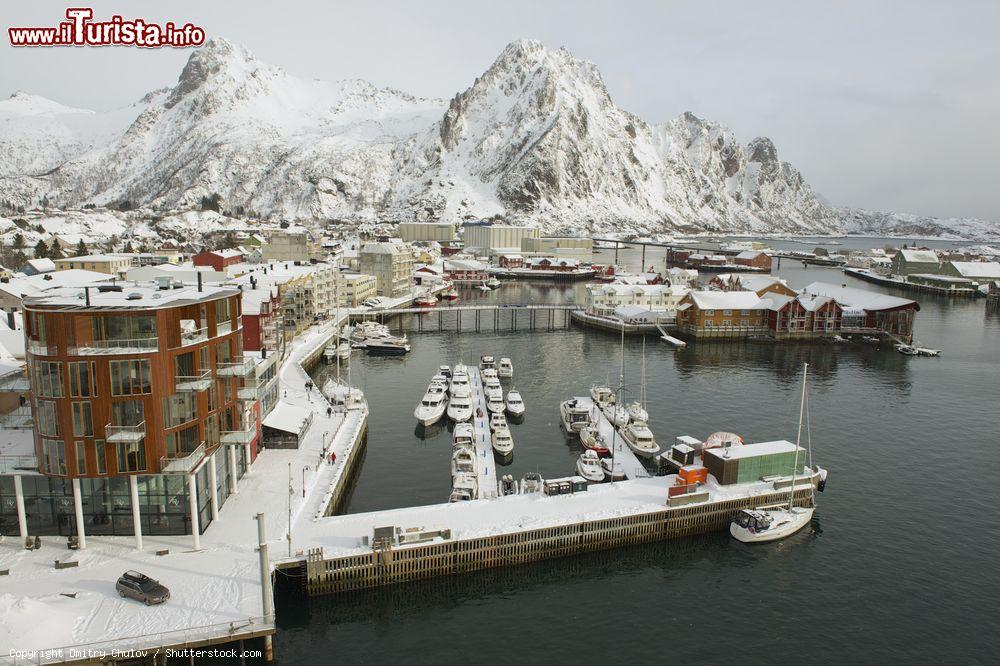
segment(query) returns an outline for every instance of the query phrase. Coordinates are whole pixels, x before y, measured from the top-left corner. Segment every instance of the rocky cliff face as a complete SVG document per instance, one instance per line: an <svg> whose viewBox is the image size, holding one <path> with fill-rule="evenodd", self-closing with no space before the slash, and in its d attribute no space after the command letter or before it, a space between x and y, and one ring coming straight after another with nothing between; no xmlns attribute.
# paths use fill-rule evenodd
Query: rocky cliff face
<svg viewBox="0 0 1000 666"><path fill-rule="evenodd" d="M192 54L173 89L154 92L128 108L104 115L69 109L38 98L0 102L0 156L18 154L3 165L0 200L32 207L43 197L60 205L121 203L164 209L196 207L204 196L219 195L226 209L252 211L269 217L352 220L473 219L498 215L568 233L673 231L831 233L841 228L841 213L821 203L797 170L781 160L771 140L762 137L742 146L728 129L689 113L655 126L615 106L595 65L530 40L511 43L486 72L449 102L420 98L358 80L327 83L297 79L224 40L214 40Z"/></svg>

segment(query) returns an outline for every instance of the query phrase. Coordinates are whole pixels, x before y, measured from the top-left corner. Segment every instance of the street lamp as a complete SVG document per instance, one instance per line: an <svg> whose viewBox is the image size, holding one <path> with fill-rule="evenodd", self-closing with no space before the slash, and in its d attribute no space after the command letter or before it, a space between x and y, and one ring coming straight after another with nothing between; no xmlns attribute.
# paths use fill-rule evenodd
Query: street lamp
<svg viewBox="0 0 1000 666"><path fill-rule="evenodd" d="M306 472L310 469L308 465L302 467L302 497L305 498L305 478Z"/></svg>

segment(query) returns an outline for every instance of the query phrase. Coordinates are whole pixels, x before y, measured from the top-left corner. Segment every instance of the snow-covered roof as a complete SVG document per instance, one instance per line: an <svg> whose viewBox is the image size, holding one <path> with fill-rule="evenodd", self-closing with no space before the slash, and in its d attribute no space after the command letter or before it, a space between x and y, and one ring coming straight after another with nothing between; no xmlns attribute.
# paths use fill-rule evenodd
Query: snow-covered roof
<svg viewBox="0 0 1000 666"><path fill-rule="evenodd" d="M369 242L364 244L360 250L360 254L391 254L393 255L408 252L408 248L400 242L390 242Z"/></svg>
<svg viewBox="0 0 1000 666"><path fill-rule="evenodd" d="M111 279L113 276L104 273L80 269L71 269L15 278L5 283L0 283L0 292L5 292L19 298L34 296L55 288L71 286L80 287L84 285Z"/></svg>
<svg viewBox="0 0 1000 666"><path fill-rule="evenodd" d="M907 262L930 263L938 263L939 260L937 254L931 250L902 249L898 251Z"/></svg>
<svg viewBox="0 0 1000 666"><path fill-rule="evenodd" d="M39 273L51 272L56 270L56 266L52 259L46 258L37 258L35 259L29 259L26 263Z"/></svg>
<svg viewBox="0 0 1000 666"><path fill-rule="evenodd" d="M796 445L786 440L775 440L777 441L764 442L719 448L706 449L705 453L710 453L718 457L732 459L749 458L780 453L790 453L796 451ZM799 452L804 452L803 448L799 447ZM805 463L804 457L800 462Z"/></svg>
<svg viewBox="0 0 1000 666"><path fill-rule="evenodd" d="M996 262L974 262L952 261L951 264L960 275L967 278L982 278L993 279L1000 278L1000 263Z"/></svg>
<svg viewBox="0 0 1000 666"><path fill-rule="evenodd" d="M135 283L118 281L116 285L121 287L121 291L102 291L92 287L89 292L90 302L89 309L99 310L104 309L136 310L162 308L167 306L174 307L190 303L196 303L238 294L238 290L233 287L213 285L205 285L199 290L197 286L187 285L180 288L161 289L156 283ZM78 282L68 286L58 287L44 291L25 300L25 305L42 306L70 306L81 309L86 309L84 287ZM58 274L63 274L71 271L63 271Z"/></svg>
<svg viewBox="0 0 1000 666"><path fill-rule="evenodd" d="M220 257L224 259L232 258L236 257L240 257L244 254L242 252L236 249L224 249L220 250L214 250L209 253Z"/></svg>
<svg viewBox="0 0 1000 666"><path fill-rule="evenodd" d="M776 276L766 275L759 275L753 276L749 275L745 275L738 278L742 287L747 290L757 292L776 284L781 284L787 286L787 282L783 279Z"/></svg>
<svg viewBox="0 0 1000 666"><path fill-rule="evenodd" d="M757 250L747 250L739 253L734 257L737 259L754 259L761 255L765 254L764 252Z"/></svg>
<svg viewBox="0 0 1000 666"><path fill-rule="evenodd" d="M727 292L715 291L691 291L690 296L699 309L760 309L764 307L760 298L754 291L731 291Z"/></svg>
<svg viewBox="0 0 1000 666"><path fill-rule="evenodd" d="M277 430L299 435L306 429L311 419L311 413L308 408L291 404L282 400L278 402L272 410L262 421L262 425Z"/></svg>
<svg viewBox="0 0 1000 666"><path fill-rule="evenodd" d="M131 261L131 255L127 254L93 254L89 255L65 257L54 261L56 263L87 262L102 262Z"/></svg>
<svg viewBox="0 0 1000 666"><path fill-rule="evenodd" d="M820 295L832 298L845 307L859 308L870 311L891 309L913 305L919 306L916 301L871 291L822 282L814 282L803 289L803 293Z"/></svg>
<svg viewBox="0 0 1000 666"><path fill-rule="evenodd" d="M488 267L486 263L472 259L455 259L451 260L444 260L444 271L485 271Z"/></svg>

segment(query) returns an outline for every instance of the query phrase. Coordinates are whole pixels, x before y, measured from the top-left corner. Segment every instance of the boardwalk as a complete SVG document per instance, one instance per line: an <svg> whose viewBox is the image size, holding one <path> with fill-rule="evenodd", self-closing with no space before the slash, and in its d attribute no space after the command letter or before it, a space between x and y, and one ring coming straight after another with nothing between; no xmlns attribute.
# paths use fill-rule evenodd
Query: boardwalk
<svg viewBox="0 0 1000 666"><path fill-rule="evenodd" d="M620 433L616 432L614 427L590 397L575 397L579 404L588 407L597 423L598 429L609 449L613 451L614 460L617 465L621 465L623 471L628 479L646 478L650 476L638 458L630 449Z"/></svg>
<svg viewBox="0 0 1000 666"><path fill-rule="evenodd" d="M496 469L492 447L491 432L489 425L489 412L486 406L486 399L479 368L469 365L469 375L473 404L473 423L475 434L475 442L477 461L478 499L488 499L497 497L498 493Z"/></svg>

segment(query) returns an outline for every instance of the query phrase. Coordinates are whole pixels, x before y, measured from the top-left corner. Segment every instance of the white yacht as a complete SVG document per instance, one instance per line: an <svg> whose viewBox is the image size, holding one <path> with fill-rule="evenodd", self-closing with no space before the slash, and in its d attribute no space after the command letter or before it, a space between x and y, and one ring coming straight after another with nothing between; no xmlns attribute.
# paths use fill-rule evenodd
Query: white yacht
<svg viewBox="0 0 1000 666"><path fill-rule="evenodd" d="M459 395L465 392L471 391L468 374L456 372L452 376L449 389L453 395Z"/></svg>
<svg viewBox="0 0 1000 666"><path fill-rule="evenodd" d="M492 435L492 445L494 452L503 457L512 456L514 443L508 427L501 427L494 431Z"/></svg>
<svg viewBox="0 0 1000 666"><path fill-rule="evenodd" d="M624 480L626 477L623 466L621 462L615 462L612 457L601 458L601 465L606 479L613 481L617 481Z"/></svg>
<svg viewBox="0 0 1000 666"><path fill-rule="evenodd" d="M478 490L478 483L474 474L458 474L453 479L453 489L448 502L463 501L471 500L476 497Z"/></svg>
<svg viewBox="0 0 1000 666"><path fill-rule="evenodd" d="M351 346L349 340L341 340L338 345L338 358L342 360L346 359L350 356L351 350Z"/></svg>
<svg viewBox="0 0 1000 666"><path fill-rule="evenodd" d="M622 435L630 449L639 456L646 457L652 457L659 453L660 447L656 442L652 432L647 426L642 424L631 423L621 430Z"/></svg>
<svg viewBox="0 0 1000 666"><path fill-rule="evenodd" d="M447 377L440 373L438 373L431 377L431 384L439 384L443 385L447 387L449 381Z"/></svg>
<svg viewBox="0 0 1000 666"><path fill-rule="evenodd" d="M463 474L476 475L476 459L474 454L470 448L464 447L456 447L453 453L451 465L452 475L453 479Z"/></svg>
<svg viewBox="0 0 1000 666"><path fill-rule="evenodd" d="M595 385L591 387L590 392L591 397L595 404L602 405L615 403L615 396L613 390L607 386Z"/></svg>
<svg viewBox="0 0 1000 666"><path fill-rule="evenodd" d="M577 397L560 403L560 416L562 424L568 433L573 434L578 434L585 427L591 424L592 420L589 407L585 404L581 404Z"/></svg>
<svg viewBox="0 0 1000 666"><path fill-rule="evenodd" d="M484 385L484 393L488 399L496 398L503 399L503 390L498 378L490 377L485 380Z"/></svg>
<svg viewBox="0 0 1000 666"><path fill-rule="evenodd" d="M474 446L474 429L472 425L468 423L458 423L455 427L453 435L453 448L467 448L472 449Z"/></svg>
<svg viewBox="0 0 1000 666"><path fill-rule="evenodd" d="M519 392L515 389L511 389L507 394L506 403L506 411L513 417L521 417L525 412L525 405Z"/></svg>
<svg viewBox="0 0 1000 666"><path fill-rule="evenodd" d="M484 382L488 379L500 379L496 369L492 368L486 368L481 370L480 371L480 376Z"/></svg>
<svg viewBox="0 0 1000 666"><path fill-rule="evenodd" d="M447 385L443 383L437 382L432 381L427 390L427 393L439 394L446 397L447 395Z"/></svg>
<svg viewBox="0 0 1000 666"><path fill-rule="evenodd" d="M438 369L438 373L446 377L450 380L452 373L450 366L446 365L441 365Z"/></svg>
<svg viewBox="0 0 1000 666"><path fill-rule="evenodd" d="M634 422L638 424L647 424L649 416L646 410L639 401L637 401L630 404L627 409L628 417Z"/></svg>
<svg viewBox="0 0 1000 666"><path fill-rule="evenodd" d="M481 371L489 369L496 370L496 364L493 356L485 354L481 356L480 367L479 365Z"/></svg>
<svg viewBox="0 0 1000 666"><path fill-rule="evenodd" d="M499 361L498 370L499 377L504 378L512 378L513 374L513 367L511 359L507 357L501 357Z"/></svg>
<svg viewBox="0 0 1000 666"><path fill-rule="evenodd" d="M630 419L628 411L626 407L622 405L611 405L602 405L601 410L605 417L617 428L621 428L628 424Z"/></svg>
<svg viewBox="0 0 1000 666"><path fill-rule="evenodd" d="M577 461L576 466L578 474L588 481L597 483L603 481L605 476L604 471L601 465L600 459L595 451L587 448L580 456Z"/></svg>
<svg viewBox="0 0 1000 666"><path fill-rule="evenodd" d="M448 400L443 392L436 393L428 391L423 397L414 414L416 418L422 425L427 426L433 425L443 417L448 407Z"/></svg>
<svg viewBox="0 0 1000 666"><path fill-rule="evenodd" d="M488 411L492 413L503 413L505 409L505 404L501 393L499 396L495 394L487 397L486 406Z"/></svg>
<svg viewBox="0 0 1000 666"><path fill-rule="evenodd" d="M502 413L492 413L490 416L490 426L491 430L496 430L502 427L508 427L507 421L505 417Z"/></svg>
<svg viewBox="0 0 1000 666"><path fill-rule="evenodd" d="M473 411L473 404L467 388L464 393L453 391L446 412L448 417L457 423L469 421L472 417Z"/></svg>

